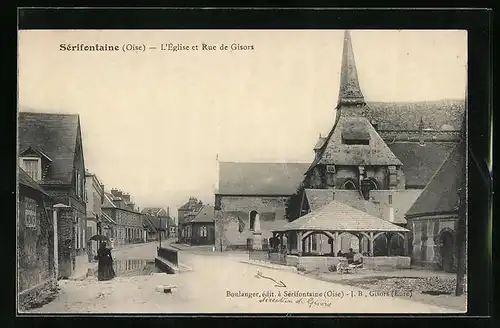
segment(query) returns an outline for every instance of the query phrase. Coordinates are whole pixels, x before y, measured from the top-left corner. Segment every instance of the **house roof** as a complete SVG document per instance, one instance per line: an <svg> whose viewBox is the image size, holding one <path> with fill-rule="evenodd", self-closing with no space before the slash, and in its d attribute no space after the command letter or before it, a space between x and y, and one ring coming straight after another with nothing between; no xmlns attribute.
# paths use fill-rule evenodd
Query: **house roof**
<svg viewBox="0 0 500 328"><path fill-rule="evenodd" d="M404 232L408 230L347 205L336 200L332 200L326 205L299 218L285 225L283 229L290 230L313 230L336 231L360 231L364 232L373 231L381 231Z"/></svg>
<svg viewBox="0 0 500 328"><path fill-rule="evenodd" d="M302 181L303 175L307 170L308 164L302 163L247 163L219 162L219 194L234 195L289 195L293 194Z"/></svg>
<svg viewBox="0 0 500 328"><path fill-rule="evenodd" d="M168 215L167 214L165 210L165 209L158 207L146 207L142 209L141 213L144 213L153 214L157 216L159 215L164 216Z"/></svg>
<svg viewBox="0 0 500 328"><path fill-rule="evenodd" d="M406 214L407 218L413 217L451 213L458 213L458 192L465 184L465 173L466 159L463 144L459 143L450 154L446 160L444 161L416 201Z"/></svg>
<svg viewBox="0 0 500 328"><path fill-rule="evenodd" d="M400 224L406 224L405 213L411 207L422 191L418 189L409 189L407 190L374 190L370 191L370 200L365 200L362 196L359 191L353 190L335 190L335 200L372 215L379 218L389 221L389 203L388 196L392 194L392 203L394 219L393 223ZM306 189L305 194L311 211L317 210L330 202L333 198L333 190L325 189Z"/></svg>
<svg viewBox="0 0 500 328"><path fill-rule="evenodd" d="M162 220L160 223L160 218L158 217L153 216L149 214L145 214L145 216L147 219L149 221L156 231L165 231L166 227L165 229L166 224L165 220Z"/></svg>
<svg viewBox="0 0 500 328"><path fill-rule="evenodd" d="M388 144L388 146L391 150L403 163L403 170L405 177L407 186L421 187L423 189L429 182L438 169L439 167L452 151L456 144L451 142L426 142L423 146L416 142L397 142Z"/></svg>
<svg viewBox="0 0 500 328"><path fill-rule="evenodd" d="M214 206L204 205L201 209L193 218L188 221L188 223L207 223L214 222L215 218L215 210Z"/></svg>
<svg viewBox="0 0 500 328"><path fill-rule="evenodd" d="M372 125L365 117L349 116L340 115L332 130L316 164L353 165L402 165L401 161L397 158L377 132L375 130ZM354 145L342 143L342 133L351 130L362 131L364 135L369 134L369 145L362 145L356 144Z"/></svg>
<svg viewBox="0 0 500 328"><path fill-rule="evenodd" d="M55 180L64 183L71 183L72 177L74 157L80 124L78 115L70 114L37 113L27 112L19 112L19 149L24 150L30 146L41 151L52 160L50 175L46 180Z"/></svg>
<svg viewBox="0 0 500 328"><path fill-rule="evenodd" d="M149 219L147 214L144 214L142 217L143 226L150 232L156 232L157 230L153 225L151 221Z"/></svg>
<svg viewBox="0 0 500 328"><path fill-rule="evenodd" d="M115 208L117 207L114 203L113 201L114 197L111 193L107 192L105 192L104 195L104 202L101 207L106 208Z"/></svg>
<svg viewBox="0 0 500 328"><path fill-rule="evenodd" d="M371 121L376 121L378 130L419 130L420 120L422 119L423 123L423 127L435 130L441 130L446 127L448 130L451 126L455 130L459 132L465 111L465 100L448 99L446 100L441 100L421 102L369 102L365 108L365 116Z"/></svg>
<svg viewBox="0 0 500 328"><path fill-rule="evenodd" d="M105 222L109 224L114 224L114 225L118 224L110 217L112 216L110 216L104 212L102 212L102 217Z"/></svg>
<svg viewBox="0 0 500 328"><path fill-rule="evenodd" d="M48 196L48 195L40 185L35 181L20 167L19 168L19 184L30 188L44 194Z"/></svg>

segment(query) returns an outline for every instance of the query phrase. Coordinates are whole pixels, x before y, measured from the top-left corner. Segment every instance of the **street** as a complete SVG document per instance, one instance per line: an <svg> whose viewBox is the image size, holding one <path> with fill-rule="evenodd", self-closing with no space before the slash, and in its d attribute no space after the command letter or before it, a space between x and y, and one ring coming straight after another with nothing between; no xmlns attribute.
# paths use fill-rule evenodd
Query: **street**
<svg viewBox="0 0 500 328"><path fill-rule="evenodd" d="M31 313L445 313L454 311L434 306L411 301L411 295L393 297L390 291L375 295L365 290L307 277L290 271L273 269L240 262L248 258L246 252L235 252L213 253L204 248L193 248L179 252L179 260L182 264L180 273L175 275L160 273L144 276L119 276L110 281L100 282L94 277L81 281L60 281L60 294L58 298L43 307L29 311ZM156 252L156 243L151 243L117 251L113 254L116 261L136 259L153 259ZM170 294L162 293L155 290L158 285L174 285L178 287Z"/></svg>

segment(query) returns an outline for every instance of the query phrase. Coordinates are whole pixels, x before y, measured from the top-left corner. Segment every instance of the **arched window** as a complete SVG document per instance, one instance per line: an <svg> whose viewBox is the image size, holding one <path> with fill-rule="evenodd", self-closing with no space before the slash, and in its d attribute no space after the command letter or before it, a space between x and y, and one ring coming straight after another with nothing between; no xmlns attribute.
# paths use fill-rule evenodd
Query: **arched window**
<svg viewBox="0 0 500 328"><path fill-rule="evenodd" d="M347 182L346 180L342 186L342 189L349 190L356 190L357 188L356 189L356 184L351 180L347 180Z"/></svg>
<svg viewBox="0 0 500 328"><path fill-rule="evenodd" d="M257 212L256 211L252 211L250 214L250 230L252 230L252 232L255 228L255 219L257 215Z"/></svg>
<svg viewBox="0 0 500 328"><path fill-rule="evenodd" d="M370 189L371 190L379 190L377 181L373 178L370 178L368 179L370 184L369 183Z"/></svg>

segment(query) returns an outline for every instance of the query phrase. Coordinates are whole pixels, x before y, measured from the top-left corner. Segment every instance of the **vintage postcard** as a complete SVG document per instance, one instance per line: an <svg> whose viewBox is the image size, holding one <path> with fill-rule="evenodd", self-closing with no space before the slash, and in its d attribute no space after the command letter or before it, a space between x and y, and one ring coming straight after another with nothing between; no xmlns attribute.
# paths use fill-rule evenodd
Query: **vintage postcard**
<svg viewBox="0 0 500 328"><path fill-rule="evenodd" d="M467 311L466 205L467 34L466 30L19 30L18 35L18 174L17 299L19 314L146 313L162 314L215 313L463 313Z"/></svg>

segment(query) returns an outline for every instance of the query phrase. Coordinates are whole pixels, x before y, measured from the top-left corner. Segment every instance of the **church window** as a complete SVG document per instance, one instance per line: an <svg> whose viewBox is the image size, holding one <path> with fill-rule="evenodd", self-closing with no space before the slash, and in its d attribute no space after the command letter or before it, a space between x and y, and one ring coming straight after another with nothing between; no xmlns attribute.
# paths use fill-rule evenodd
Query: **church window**
<svg viewBox="0 0 500 328"><path fill-rule="evenodd" d="M252 230L252 232L255 228L255 221L257 214L257 212L256 211L252 211L250 214L250 230Z"/></svg>
<svg viewBox="0 0 500 328"><path fill-rule="evenodd" d="M356 185L352 180L349 180L345 181L342 187L342 189L349 190L356 190L357 188L356 189Z"/></svg>
<svg viewBox="0 0 500 328"><path fill-rule="evenodd" d="M378 184L376 180L372 178L368 178L369 182L370 190L378 190L379 188L378 189Z"/></svg>

